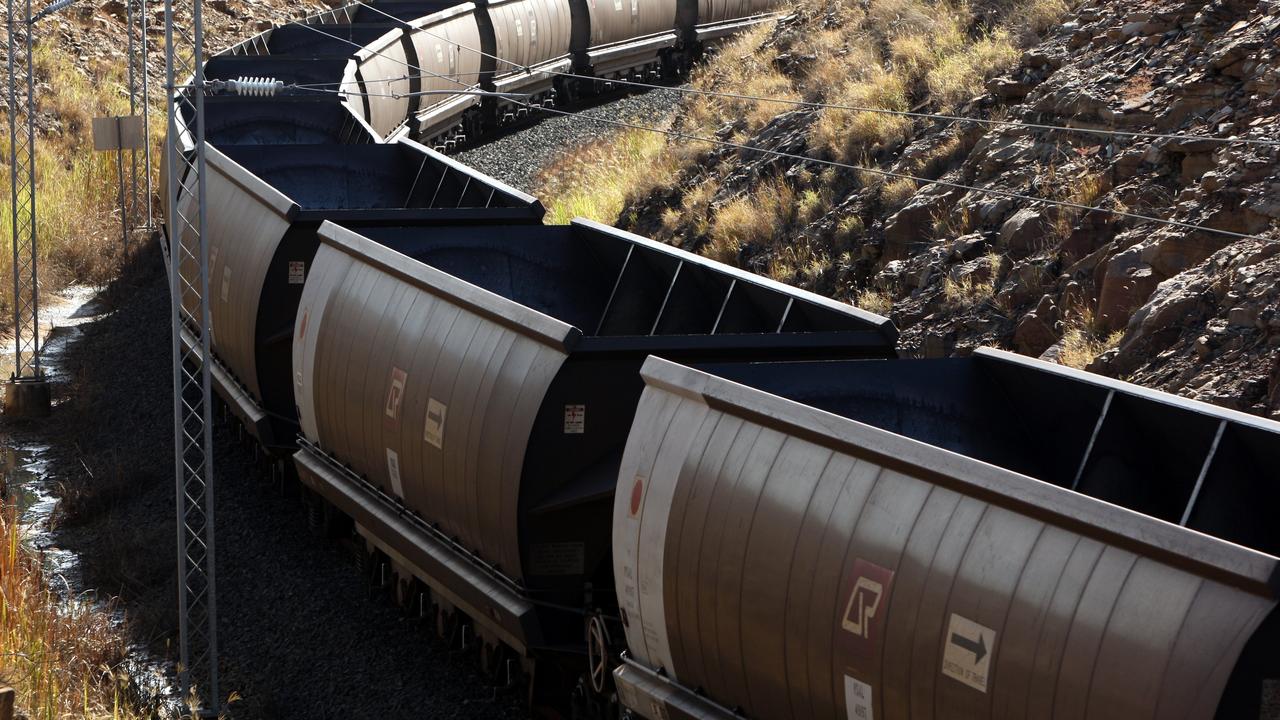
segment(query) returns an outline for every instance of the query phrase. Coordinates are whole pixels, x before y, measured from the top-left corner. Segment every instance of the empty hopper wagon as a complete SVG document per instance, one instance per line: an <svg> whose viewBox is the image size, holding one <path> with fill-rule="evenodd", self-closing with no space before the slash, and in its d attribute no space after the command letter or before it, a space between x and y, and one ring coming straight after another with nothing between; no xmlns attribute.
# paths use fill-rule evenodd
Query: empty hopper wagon
<svg viewBox="0 0 1280 720"><path fill-rule="evenodd" d="M1280 673L1279 526L1265 509L1280 507L1280 427L1277 423L998 351L984 350L967 359L706 365L695 369L654 357L642 369L646 385L620 468L614 511L614 567L629 655L613 674L622 701L635 715L647 718L1270 718Z"/></svg>
<svg viewBox="0 0 1280 720"><path fill-rule="evenodd" d="M645 357L653 354L685 360L893 357L897 332L886 319L602 225L579 220L569 226L365 229L356 234L328 222L299 306L292 364L304 441L294 458L303 482L351 518L375 556L401 580L396 587L410 606L436 606L441 628L456 619L470 624L490 658L512 649L523 658L535 652L567 664L571 681L588 666L583 647L589 616L616 617L610 556L610 509L619 460L642 384L638 371ZM536 689L559 672L539 659Z"/></svg>
<svg viewBox="0 0 1280 720"><path fill-rule="evenodd" d="M355 227L496 224L507 226L541 223L543 208L537 200L409 140L379 145L306 145L209 147L205 235L209 246L210 310L214 387L253 436L267 449L290 455L298 430L291 378L291 342L299 299L319 242L316 231L325 220L341 221ZM188 235L182 275L196 283L195 244ZM182 340L188 349L196 342L194 334L184 329ZM184 207L190 207L191 197L183 198Z"/></svg>

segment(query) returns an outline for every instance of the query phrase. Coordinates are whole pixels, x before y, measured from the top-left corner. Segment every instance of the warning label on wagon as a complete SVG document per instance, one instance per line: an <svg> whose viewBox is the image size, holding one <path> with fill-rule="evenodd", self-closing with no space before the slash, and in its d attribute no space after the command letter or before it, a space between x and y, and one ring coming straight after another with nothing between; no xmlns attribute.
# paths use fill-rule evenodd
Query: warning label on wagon
<svg viewBox="0 0 1280 720"><path fill-rule="evenodd" d="M995 646L996 635L995 631L957 614L952 613L946 635L942 667L943 674L986 694L988 686L991 656Z"/></svg>
<svg viewBox="0 0 1280 720"><path fill-rule="evenodd" d="M564 410L564 434L583 434L585 431L585 405L579 404L565 405Z"/></svg>
<svg viewBox="0 0 1280 720"><path fill-rule="evenodd" d="M845 674L844 684L846 707L846 716L848 720L874 720L872 693L872 687L868 684Z"/></svg>
<svg viewBox="0 0 1280 720"><path fill-rule="evenodd" d="M444 404L433 398L429 398L426 418L424 424L424 441L438 449L442 449L443 438L447 408Z"/></svg>

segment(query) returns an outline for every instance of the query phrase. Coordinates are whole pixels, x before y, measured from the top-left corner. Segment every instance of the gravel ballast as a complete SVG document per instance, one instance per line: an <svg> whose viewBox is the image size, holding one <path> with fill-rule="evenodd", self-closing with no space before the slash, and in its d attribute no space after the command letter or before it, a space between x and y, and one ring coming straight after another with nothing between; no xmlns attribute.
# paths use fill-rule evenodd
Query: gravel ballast
<svg viewBox="0 0 1280 720"><path fill-rule="evenodd" d="M617 125L586 119L593 117L654 127L659 126L669 114L681 94L673 89L665 88L629 95L592 107L574 109L575 116L546 113L541 121L512 131L482 145L457 153L453 157L463 163L526 192L534 191L537 173L564 153L619 129Z"/></svg>

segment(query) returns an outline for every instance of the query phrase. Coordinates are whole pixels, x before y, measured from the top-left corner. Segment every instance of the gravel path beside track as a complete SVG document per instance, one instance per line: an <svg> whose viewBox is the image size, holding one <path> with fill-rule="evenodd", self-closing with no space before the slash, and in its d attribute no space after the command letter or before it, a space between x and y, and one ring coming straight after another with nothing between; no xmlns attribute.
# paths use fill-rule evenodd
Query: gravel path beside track
<svg viewBox="0 0 1280 720"><path fill-rule="evenodd" d="M249 446L237 442L236 427L224 423L215 430L218 605L223 694L238 693L232 712L238 720L290 718L510 718L526 716L519 693L486 687L471 665L434 643L425 624L410 619L362 587L346 544L313 538L297 495L264 478ZM111 314L84 327L82 337L67 349L66 367L73 375L70 391L48 424L57 475L75 499L66 505L59 541L82 556L87 585L122 595L138 638L166 655L176 622L169 302L159 251L154 244L144 249L107 301Z"/></svg>
<svg viewBox="0 0 1280 720"><path fill-rule="evenodd" d="M532 191L538 171L562 154L608 133L618 127L607 123L595 122L578 117L548 114L543 120L530 126L517 129L485 144L456 154L454 159L526 192ZM594 106L576 109L575 113L620 121L631 121L654 125L665 119L681 95L672 89L660 89L627 96Z"/></svg>

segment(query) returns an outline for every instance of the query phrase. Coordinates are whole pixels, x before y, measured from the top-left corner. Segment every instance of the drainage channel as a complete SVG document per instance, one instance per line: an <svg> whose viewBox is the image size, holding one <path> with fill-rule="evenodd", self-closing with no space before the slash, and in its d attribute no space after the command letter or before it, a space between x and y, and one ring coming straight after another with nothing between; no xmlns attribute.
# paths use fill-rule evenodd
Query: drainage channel
<svg viewBox="0 0 1280 720"><path fill-rule="evenodd" d="M110 623L122 629L126 621L124 613L117 605L84 584L79 556L60 546L55 517L58 501L58 487L50 472L49 456L52 449L38 429L0 427L0 484L9 500L16 503L20 532L27 545L40 556L48 587L57 595L66 612L90 610L105 613ZM41 365L52 383L65 382L67 378L61 364L66 348L81 336L81 326L102 316L102 306L96 299L97 289L86 286L71 286L42 305L41 331L43 344ZM156 718L178 717L181 709L179 691L172 681L176 674L174 664L159 657L142 644L130 644L122 671L130 677L130 692L140 707ZM0 353L0 365L6 377L13 373L14 349L10 338Z"/></svg>

